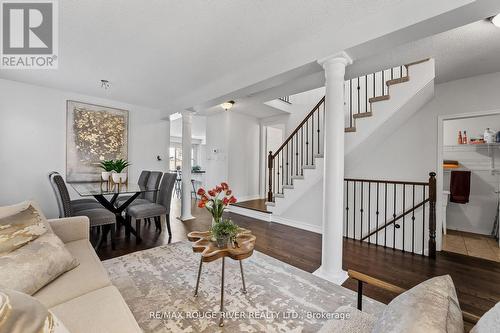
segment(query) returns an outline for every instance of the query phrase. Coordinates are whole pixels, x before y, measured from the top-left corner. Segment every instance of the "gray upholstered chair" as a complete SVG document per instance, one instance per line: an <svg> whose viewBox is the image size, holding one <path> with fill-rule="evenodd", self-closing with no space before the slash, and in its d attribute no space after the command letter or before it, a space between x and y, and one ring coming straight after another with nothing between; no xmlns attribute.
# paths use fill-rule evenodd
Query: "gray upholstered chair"
<svg viewBox="0 0 500 333"><path fill-rule="evenodd" d="M70 200L71 206L74 210L96 208L102 208L102 205L94 199L86 198L84 199L80 199ZM56 199L59 211L59 218L66 217L64 211L64 204L61 200L61 196L58 195L58 188L55 182L53 181L52 176L56 174L60 175L57 171L51 171L48 176L50 183L56 196ZM66 186L63 179L64 188L67 193Z"/></svg>
<svg viewBox="0 0 500 333"><path fill-rule="evenodd" d="M139 235L140 233L140 226L141 220L152 218L155 218L157 230L162 231L160 217L165 216L169 238L171 237L170 216L170 209L172 194L177 175L173 173L165 173L161 181L156 203L144 203L131 206L126 210L127 218L130 222L133 218L136 222L136 230Z"/></svg>
<svg viewBox="0 0 500 333"><path fill-rule="evenodd" d="M55 172L50 174L49 178L55 194L58 204L60 217L85 216L90 219L90 228L105 227L99 235L99 239L95 246L96 251L101 244L104 237L107 236L107 232L111 229L111 239L112 249L115 250L115 226L116 218L114 214L100 205L99 203L95 201L98 206L88 202L82 202L78 204L73 204L63 178L60 174Z"/></svg>
<svg viewBox="0 0 500 333"><path fill-rule="evenodd" d="M150 191L142 193L144 198L137 198L129 205L131 206L140 204L151 203L156 203L157 191ZM155 189L159 186L163 173L159 171L151 171L149 175L146 183L146 187L151 189ZM129 199L120 197L117 201L118 207Z"/></svg>
<svg viewBox="0 0 500 333"><path fill-rule="evenodd" d="M151 173L151 171L143 170L140 175L137 184L140 186L147 186L148 179ZM116 203L117 207L125 202L133 196L131 195L126 195L124 196L120 196ZM138 196L136 200L139 199L144 199L145 197L145 191Z"/></svg>

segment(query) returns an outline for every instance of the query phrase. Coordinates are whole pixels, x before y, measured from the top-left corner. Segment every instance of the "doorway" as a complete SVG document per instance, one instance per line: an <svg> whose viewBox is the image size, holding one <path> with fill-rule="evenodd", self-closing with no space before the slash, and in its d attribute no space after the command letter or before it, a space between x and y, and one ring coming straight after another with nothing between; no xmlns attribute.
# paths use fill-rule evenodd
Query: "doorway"
<svg viewBox="0 0 500 333"><path fill-rule="evenodd" d="M438 202L440 209L438 216L438 227L442 235L441 250L447 251L494 261L500 262L500 251L498 235L500 192L500 133L497 140L497 133L500 129L500 111L493 111L472 113L439 117L438 130Z"/></svg>

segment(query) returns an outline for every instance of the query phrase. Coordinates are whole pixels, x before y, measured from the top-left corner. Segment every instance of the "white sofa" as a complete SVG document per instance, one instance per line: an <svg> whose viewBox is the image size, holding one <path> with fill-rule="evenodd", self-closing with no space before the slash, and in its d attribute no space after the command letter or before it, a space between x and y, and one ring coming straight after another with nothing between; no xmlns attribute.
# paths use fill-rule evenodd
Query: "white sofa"
<svg viewBox="0 0 500 333"><path fill-rule="evenodd" d="M48 220L54 232L65 244L67 248L79 262L79 266L63 274L49 284L45 286L33 295L56 315L72 333L83 332L98 332L115 333L142 332L128 307L117 288L113 286L104 268L89 241L89 222L87 217L73 217Z"/></svg>

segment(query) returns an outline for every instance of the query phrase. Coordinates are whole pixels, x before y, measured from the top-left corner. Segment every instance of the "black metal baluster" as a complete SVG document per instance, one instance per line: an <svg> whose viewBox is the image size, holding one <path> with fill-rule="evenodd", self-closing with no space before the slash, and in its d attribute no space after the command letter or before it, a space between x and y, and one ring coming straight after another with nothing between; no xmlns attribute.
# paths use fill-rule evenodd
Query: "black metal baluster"
<svg viewBox="0 0 500 333"><path fill-rule="evenodd" d="M294 174L294 143L293 136L290 141L291 146L290 163L290 176L291 180L290 181L291 185L293 185L293 178L292 178Z"/></svg>
<svg viewBox="0 0 500 333"><path fill-rule="evenodd" d="M396 217L396 190L397 184L394 184L393 187L393 219L397 218ZM395 240L396 232L395 234L397 224L394 221L393 228L393 251L395 248Z"/></svg>
<svg viewBox="0 0 500 333"><path fill-rule="evenodd" d="M422 253L423 257L425 255L424 251L425 243L425 215L426 217L425 211L425 207L426 205L424 203L423 208L422 226ZM425 186L427 185L423 185L423 200L425 200Z"/></svg>
<svg viewBox="0 0 500 333"><path fill-rule="evenodd" d="M304 139L303 126L301 129L301 176L303 176L304 157L304 152L303 154L304 148Z"/></svg>
<svg viewBox="0 0 500 333"><path fill-rule="evenodd" d="M348 222L349 220L349 181L347 181L346 188L346 227L345 234L348 239L349 224Z"/></svg>
<svg viewBox="0 0 500 333"><path fill-rule="evenodd" d="M288 148L288 142L285 147L286 149L286 176L285 174L286 181L286 185L289 185L289 182L288 178L289 174L289 166L288 157L289 153Z"/></svg>
<svg viewBox="0 0 500 333"><path fill-rule="evenodd" d="M368 182L368 233L372 232L371 231L371 182ZM368 237L368 243L371 244L371 237L372 236Z"/></svg>
<svg viewBox="0 0 500 333"><path fill-rule="evenodd" d="M356 239L356 233L355 235L356 227L356 181L354 181L353 192L353 200L354 198L353 206L353 239Z"/></svg>
<svg viewBox="0 0 500 333"><path fill-rule="evenodd" d="M299 169L299 153L298 144L299 138L297 134L296 137L296 154L295 152L296 158L296 176L298 176L299 172L298 167Z"/></svg>
<svg viewBox="0 0 500 333"><path fill-rule="evenodd" d="M318 106L317 112L318 116L317 117L318 122L317 133L318 145L317 143L318 156L320 153L320 122L320 111Z"/></svg>
<svg viewBox="0 0 500 333"><path fill-rule="evenodd" d="M413 208L412 217L412 254L414 254L414 248L415 242L414 238L415 228L415 185L413 185L412 190L412 204Z"/></svg>
<svg viewBox="0 0 500 333"><path fill-rule="evenodd" d="M361 192L360 213L360 242L363 237L363 217L364 209L363 211L364 205L364 183L365 182L361 181Z"/></svg>
<svg viewBox="0 0 500 333"><path fill-rule="evenodd" d="M312 122L311 137L311 151L312 165L314 165L315 158L314 157L314 116L311 117Z"/></svg>
<svg viewBox="0 0 500 333"><path fill-rule="evenodd" d="M373 96L371 97L375 97L376 93L376 73L373 73Z"/></svg>
<svg viewBox="0 0 500 333"><path fill-rule="evenodd" d="M277 192L276 189L277 189L276 186L276 174L275 176L276 170L276 162L275 164L276 159L274 157L273 160L273 198L275 198L275 193Z"/></svg>
<svg viewBox="0 0 500 333"><path fill-rule="evenodd" d="M378 230L379 224L379 184L377 181L377 193L376 204L377 206L376 211L376 230ZM375 235L376 239L376 243L378 246L378 233L379 235L378 231Z"/></svg>
<svg viewBox="0 0 500 333"><path fill-rule="evenodd" d="M403 186L403 206L402 229L402 251L405 252L405 217L404 212L405 214L405 210L406 188L405 190L406 185L404 183Z"/></svg>
<svg viewBox="0 0 500 333"><path fill-rule="evenodd" d="M403 78L403 66L400 66L400 78Z"/></svg>
<svg viewBox="0 0 500 333"><path fill-rule="evenodd" d="M387 183L385 183L385 198L384 202L385 206L385 223L387 223L387 202L388 194ZM386 240L387 236L387 228L384 228L384 246L385 248L387 244Z"/></svg>
<svg viewBox="0 0 500 333"><path fill-rule="evenodd" d="M392 69L391 67L391 80L394 79L393 67Z"/></svg>
<svg viewBox="0 0 500 333"><path fill-rule="evenodd" d="M309 148L308 150L309 144L309 138L308 133L309 135L308 127L309 129L309 123L307 119L306 124L306 165L308 165L309 159L308 161L309 152Z"/></svg>
<svg viewBox="0 0 500 333"><path fill-rule="evenodd" d="M282 182L282 192L280 193L284 194L284 189L283 187L285 183L284 176L285 174L283 166L284 166L284 150L282 150L281 153L281 166Z"/></svg>
<svg viewBox="0 0 500 333"><path fill-rule="evenodd" d="M358 76L357 81L357 113L359 114L361 110L360 109L360 79Z"/></svg>

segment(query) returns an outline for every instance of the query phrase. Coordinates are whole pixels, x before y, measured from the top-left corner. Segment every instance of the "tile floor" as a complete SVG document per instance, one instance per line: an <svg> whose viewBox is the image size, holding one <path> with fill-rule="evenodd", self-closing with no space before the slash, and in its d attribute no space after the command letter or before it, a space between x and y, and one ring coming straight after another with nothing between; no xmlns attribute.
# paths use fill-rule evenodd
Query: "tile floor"
<svg viewBox="0 0 500 333"><path fill-rule="evenodd" d="M447 230L447 234L443 236L443 250L481 258L490 260L500 262L500 248L497 241L494 238L483 235L469 233L451 230Z"/></svg>

